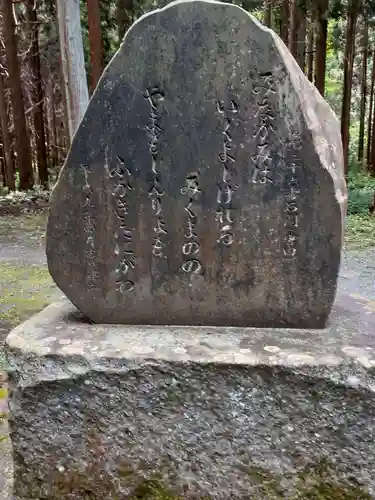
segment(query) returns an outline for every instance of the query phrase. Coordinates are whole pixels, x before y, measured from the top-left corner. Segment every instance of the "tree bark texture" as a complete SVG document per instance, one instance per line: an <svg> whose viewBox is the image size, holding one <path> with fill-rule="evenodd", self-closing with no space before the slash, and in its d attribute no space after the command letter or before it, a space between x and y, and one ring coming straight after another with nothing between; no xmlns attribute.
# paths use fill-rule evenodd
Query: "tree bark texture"
<svg viewBox="0 0 375 500"><path fill-rule="evenodd" d="M375 51L374 49L373 58L372 79L371 88L372 86L371 94L372 98L372 102L370 102L370 113L372 112L371 120L369 117L369 131L368 144L369 142L368 151L368 157L369 155L368 164L368 170L371 175L375 178L375 89L374 91L375 83Z"/></svg>
<svg viewBox="0 0 375 500"><path fill-rule="evenodd" d="M297 52L298 27L298 13L297 0L290 0L290 26L288 42L288 48L292 55L296 58Z"/></svg>
<svg viewBox="0 0 375 500"><path fill-rule="evenodd" d="M373 49L372 67L371 86L370 95L369 110L368 125L367 148L367 166L370 171L371 159L372 135L372 122L374 114L374 98L375 76L375 50Z"/></svg>
<svg viewBox="0 0 375 500"><path fill-rule="evenodd" d="M363 31L362 54L361 81L361 92L360 115L360 126L359 130L358 153L358 161L363 164L364 156L364 143L365 121L366 112L367 96L367 74L368 52L368 20L366 15L364 19Z"/></svg>
<svg viewBox="0 0 375 500"><path fill-rule="evenodd" d="M33 0L26 0L26 18L29 24L29 29L31 37L31 45L29 55L29 63L32 81L32 102L33 110L32 114L33 118L35 138L37 163L38 167L39 182L43 187L48 188L48 169L45 130L44 123L44 94L42 84L41 66L38 35L39 27L36 7L37 3Z"/></svg>
<svg viewBox="0 0 375 500"><path fill-rule="evenodd" d="M349 0L348 7L348 17L346 35L346 43L344 57L344 75L341 120L341 134L344 158L344 170L346 177L348 173L349 134L350 120L350 112L351 94L353 74L353 67L355 51L355 36L358 13L360 6L360 0Z"/></svg>
<svg viewBox="0 0 375 500"><path fill-rule="evenodd" d="M326 55L328 23L327 19L328 15L328 0L318 0L316 7L316 26L317 30L316 37L315 69L315 84L322 96L324 96L325 90Z"/></svg>
<svg viewBox="0 0 375 500"><path fill-rule="evenodd" d="M89 99L85 67L83 46L80 15L80 5L79 0L57 0L57 8L63 77L67 108L69 135L71 141L82 119L87 107Z"/></svg>
<svg viewBox="0 0 375 500"><path fill-rule="evenodd" d="M90 47L91 71L91 92L93 92L96 87L99 80L104 69L104 54L103 41L101 27L100 0L87 0L88 18L88 27Z"/></svg>
<svg viewBox="0 0 375 500"><path fill-rule="evenodd" d="M264 14L264 19L263 21L265 26L271 28L272 20L272 0L267 0L265 1Z"/></svg>
<svg viewBox="0 0 375 500"><path fill-rule="evenodd" d="M289 5L289 0L282 0L281 9L281 20L280 35L285 44L288 45L289 33L289 20L290 16Z"/></svg>
<svg viewBox="0 0 375 500"><path fill-rule="evenodd" d="M128 10L133 11L134 7L133 0L117 0L116 7L116 17L118 29L118 35L120 43L123 39L126 32L132 23L132 19L128 16Z"/></svg>
<svg viewBox="0 0 375 500"><path fill-rule="evenodd" d="M12 0L1 0L1 8L3 19L3 34L5 45L6 58L9 76L9 84L11 92L15 139L15 148L17 156L17 161L19 169L19 176L20 180L19 185L20 190L32 189L34 183L30 144L26 122L24 106L24 102L20 72L20 67L17 50L18 48L18 42L15 30L15 24L13 14L13 7Z"/></svg>
<svg viewBox="0 0 375 500"><path fill-rule="evenodd" d="M297 7L297 17L298 29L297 38L296 59L302 71L305 71L306 53L306 34L307 18L307 14L306 10L299 7Z"/></svg>
<svg viewBox="0 0 375 500"><path fill-rule="evenodd" d="M9 132L9 127L8 112L5 93L3 77L0 73L0 120L2 132L1 134L2 138L2 142L4 173L4 178L6 186L12 191L16 190L15 180L15 176L14 167L11 148L11 140Z"/></svg>
<svg viewBox="0 0 375 500"><path fill-rule="evenodd" d="M312 82L314 74L314 61L315 39L315 19L313 10L311 10L309 30L308 36L307 49L307 66L306 71L308 79Z"/></svg>

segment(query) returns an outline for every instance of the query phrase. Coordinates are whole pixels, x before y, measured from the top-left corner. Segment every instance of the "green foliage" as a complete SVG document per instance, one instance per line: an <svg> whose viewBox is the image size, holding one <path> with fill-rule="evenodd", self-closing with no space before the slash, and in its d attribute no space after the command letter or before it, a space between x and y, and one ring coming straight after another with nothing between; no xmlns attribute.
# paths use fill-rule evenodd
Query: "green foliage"
<svg viewBox="0 0 375 500"><path fill-rule="evenodd" d="M353 215L358 215L367 216L369 212L369 207L375 192L375 178L369 176L363 173L357 173L352 171L349 172L348 185L349 194L348 209L348 214Z"/></svg>

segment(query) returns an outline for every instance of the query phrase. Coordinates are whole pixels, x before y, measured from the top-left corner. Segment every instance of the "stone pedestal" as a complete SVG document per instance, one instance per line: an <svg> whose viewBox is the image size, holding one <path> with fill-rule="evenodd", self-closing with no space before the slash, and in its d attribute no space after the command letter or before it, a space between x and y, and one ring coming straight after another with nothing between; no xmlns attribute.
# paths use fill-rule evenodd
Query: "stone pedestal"
<svg viewBox="0 0 375 500"><path fill-rule="evenodd" d="M339 308L340 320L334 312L329 328L320 331L259 329L249 328L113 326L89 324L68 301L52 305L10 333L7 341L10 381L10 421L15 471L15 499L78 499L237 499L316 498L311 492L325 493L324 498L371 498L375 491L375 412L374 381L375 345L373 315L362 316L354 309Z"/></svg>

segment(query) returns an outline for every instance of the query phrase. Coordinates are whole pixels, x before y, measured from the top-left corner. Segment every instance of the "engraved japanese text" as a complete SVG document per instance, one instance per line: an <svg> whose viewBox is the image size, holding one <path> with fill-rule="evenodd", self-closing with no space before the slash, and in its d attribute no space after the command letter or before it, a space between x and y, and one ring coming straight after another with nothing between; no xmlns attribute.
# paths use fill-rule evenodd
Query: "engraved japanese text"
<svg viewBox="0 0 375 500"><path fill-rule="evenodd" d="M164 238L167 234L166 226L163 214L162 198L165 194L161 182L161 175L158 168L160 150L159 152L160 135L163 131L161 125L161 113L160 106L164 99L164 95L158 87L154 87L146 89L144 96L147 100L150 106L149 123L146 128L149 138L149 149L152 159L152 179L150 188L148 193L151 200L153 213L156 219L153 229L154 235L152 253L155 257L162 257L164 248L166 243Z"/></svg>
<svg viewBox="0 0 375 500"><path fill-rule="evenodd" d="M114 209L118 224L115 234L115 244L114 253L118 260L116 271L116 290L124 294L133 290L135 285L132 276L136 261L134 251L132 247L133 243L132 238L132 231L128 224L129 207L128 202L128 194L133 190L132 181L132 176L130 170L126 167L124 159L117 155L114 168L109 168L109 176L112 180L114 184L112 194L114 202Z"/></svg>
<svg viewBox="0 0 375 500"><path fill-rule="evenodd" d="M194 204L198 199L201 193L199 185L199 176L197 172L193 172L188 174L185 179L185 185L181 190L181 194L186 195L187 201L185 208L187 222L184 234L184 242L182 246L183 261L181 269L188 274L202 272L202 265L199 259L200 250L200 246L196 232L197 216Z"/></svg>
<svg viewBox="0 0 375 500"><path fill-rule="evenodd" d="M253 136L256 146L256 153L251 157L252 167L252 181L254 184L261 183L259 184L274 183L272 168L272 158L269 145L270 141L270 133L274 131L274 124L275 116L271 108L269 101L270 95L275 94L276 90L275 83L271 72L260 73L260 83L254 86L253 91L257 98L257 110L255 116L257 120L257 126Z"/></svg>
<svg viewBox="0 0 375 500"><path fill-rule="evenodd" d="M234 117L239 111L239 106L235 101L231 100L227 106L222 101L216 100L217 111L223 116L224 125L222 133L222 152L217 156L222 165L222 175L220 180L217 185L217 206L215 219L219 223L220 231L220 235L217 242L229 247L234 242L233 229L234 220L233 215L233 208L232 204L235 187L233 184L233 178L236 161L233 150L233 121Z"/></svg>
<svg viewBox="0 0 375 500"><path fill-rule="evenodd" d="M95 246L95 222L92 213L94 206L92 202L93 193L91 185L89 181L89 174L87 165L83 165L81 168L83 172L85 182L83 186L84 199L83 206L83 227L85 242L85 249L84 254L87 271L86 276L86 285L88 290L92 291L97 289L97 281L99 278L99 274L95 262L96 255Z"/></svg>
<svg viewBox="0 0 375 500"><path fill-rule="evenodd" d="M298 171L301 166L298 152L302 149L298 138L293 134L292 139L286 143L291 153L291 161L286 167L286 176L285 180L286 184L286 189L284 201L284 227L283 254L286 259L294 259L297 255L297 246L299 235L299 216L300 218L299 208L300 186L298 176Z"/></svg>

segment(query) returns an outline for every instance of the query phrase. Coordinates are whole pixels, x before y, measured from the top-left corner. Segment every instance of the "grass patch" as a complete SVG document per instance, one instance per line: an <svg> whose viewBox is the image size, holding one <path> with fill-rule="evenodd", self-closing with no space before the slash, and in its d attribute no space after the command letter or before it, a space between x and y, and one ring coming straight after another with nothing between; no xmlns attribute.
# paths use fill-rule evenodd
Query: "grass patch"
<svg viewBox="0 0 375 500"><path fill-rule="evenodd" d="M9 263L0 263L0 274L1 278L0 287L0 324L5 325L11 328L24 321L32 315L38 312L50 303L57 289L46 267L38 266L32 266L24 267Z"/></svg>
<svg viewBox="0 0 375 500"><path fill-rule="evenodd" d="M349 250L356 249L363 249L371 246L375 246L375 216L352 215L348 215L345 224L345 248Z"/></svg>

